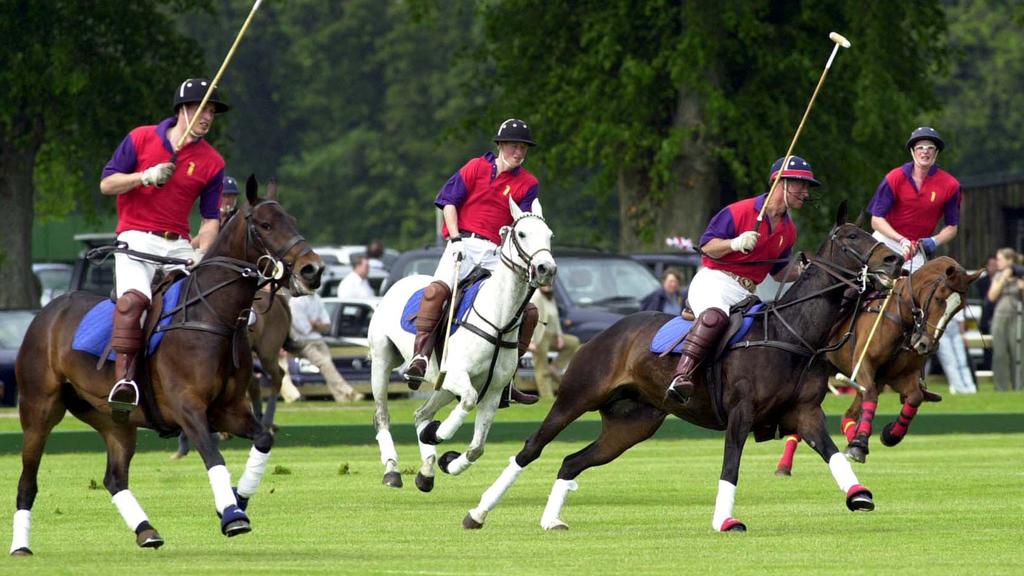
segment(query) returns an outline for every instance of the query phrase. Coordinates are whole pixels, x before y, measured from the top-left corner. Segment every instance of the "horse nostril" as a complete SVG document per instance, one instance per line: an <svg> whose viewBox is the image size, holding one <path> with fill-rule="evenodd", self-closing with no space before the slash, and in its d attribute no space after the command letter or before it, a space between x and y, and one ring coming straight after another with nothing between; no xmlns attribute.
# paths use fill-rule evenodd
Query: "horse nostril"
<svg viewBox="0 0 1024 576"><path fill-rule="evenodd" d="M300 272L301 275L305 280L310 281L318 279L322 272L324 266L312 263L310 263L303 266Z"/></svg>
<svg viewBox="0 0 1024 576"><path fill-rule="evenodd" d="M548 266L542 263L537 266L538 273L543 276L546 276L548 273Z"/></svg>

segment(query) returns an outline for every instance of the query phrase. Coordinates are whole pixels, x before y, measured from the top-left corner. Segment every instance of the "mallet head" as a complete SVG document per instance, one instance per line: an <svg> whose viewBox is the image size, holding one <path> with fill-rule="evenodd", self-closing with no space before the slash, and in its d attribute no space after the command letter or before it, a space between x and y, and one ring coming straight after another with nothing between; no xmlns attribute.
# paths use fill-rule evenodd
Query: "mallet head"
<svg viewBox="0 0 1024 576"><path fill-rule="evenodd" d="M835 43L845 48L850 48L851 44L849 40L840 34L836 32L831 32L828 37Z"/></svg>

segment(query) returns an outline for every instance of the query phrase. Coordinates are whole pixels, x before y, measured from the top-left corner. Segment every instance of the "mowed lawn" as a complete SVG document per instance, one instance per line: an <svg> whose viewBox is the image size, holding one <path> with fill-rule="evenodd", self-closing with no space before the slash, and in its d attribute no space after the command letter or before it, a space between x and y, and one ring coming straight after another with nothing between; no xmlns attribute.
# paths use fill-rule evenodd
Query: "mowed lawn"
<svg viewBox="0 0 1024 576"><path fill-rule="evenodd" d="M538 522L561 459L586 442L555 442L523 474L480 531L463 530L461 520L522 444L507 442L489 444L487 455L460 477L439 476L434 493L419 493L408 474L402 490L383 487L376 446L284 447L274 451L261 491L250 504L254 532L231 539L221 536L206 475L196 454L170 462L167 452L151 451L137 454L132 471L132 489L167 542L161 550L139 550L102 486L103 454L50 454L44 458L33 520L32 543L35 557L0 559L0 574L628 574L1021 574L1024 529L1024 434L910 435L899 447L888 449L875 442L867 464L854 466L860 480L874 491L878 509L871 513L850 513L825 464L805 445L797 455L792 479L772 475L783 442L747 443L735 513L751 530L744 534L718 534L709 528L723 449L721 439L654 439L638 446L607 466L592 469L579 476L580 490L570 494L563 518L572 528L567 532L543 532ZM0 544L8 545L20 458L0 456L0 485L7 508L0 523ZM225 456L236 480L244 463L248 447L235 439L225 445ZM398 446L405 469L414 467L419 454L413 444ZM282 416L299 414L290 407Z"/></svg>

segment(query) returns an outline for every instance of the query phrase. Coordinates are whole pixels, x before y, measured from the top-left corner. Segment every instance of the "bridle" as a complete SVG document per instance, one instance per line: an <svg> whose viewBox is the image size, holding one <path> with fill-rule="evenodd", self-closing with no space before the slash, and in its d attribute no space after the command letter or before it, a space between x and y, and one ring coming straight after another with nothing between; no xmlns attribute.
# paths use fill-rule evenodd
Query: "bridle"
<svg viewBox="0 0 1024 576"><path fill-rule="evenodd" d="M907 279L907 298L900 297L896 300L897 310L895 314L886 313L885 317L902 328L906 326L912 328L902 341L901 348L926 356L934 352L950 317L962 308L963 298L962 293L949 285L949 277L945 274L941 274L927 284L927 296L922 299L922 305L918 304L911 279L912 273ZM936 294L941 287L948 288L951 294L945 307L946 313L936 322L929 322L932 305ZM925 352L918 352L914 344L923 340L926 336L931 339ZM908 322L904 319L903 309L908 299L911 318Z"/></svg>
<svg viewBox="0 0 1024 576"><path fill-rule="evenodd" d="M530 294L538 287L533 259L541 252L546 252L553 257L551 250L546 247L540 248L532 253L527 252L520 242L516 230L516 226L528 218L537 218L546 223L542 216L529 212L525 212L513 222L512 226L503 231L502 243L499 253L500 261L531 287ZM514 254L506 254L506 247L511 243L510 253L514 248ZM517 256L522 264L514 260L512 256Z"/></svg>

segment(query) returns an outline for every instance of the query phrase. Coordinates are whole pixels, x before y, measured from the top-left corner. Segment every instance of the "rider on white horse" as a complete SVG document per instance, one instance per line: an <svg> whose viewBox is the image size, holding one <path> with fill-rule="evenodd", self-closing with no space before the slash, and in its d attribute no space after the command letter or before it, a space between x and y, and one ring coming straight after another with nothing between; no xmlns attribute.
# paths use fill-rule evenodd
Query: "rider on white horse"
<svg viewBox="0 0 1024 576"><path fill-rule="evenodd" d="M508 119L500 125L494 141L497 145L497 154L490 152L469 161L446 182L435 199L435 205L443 211L444 224L443 233L448 242L434 275L434 281L425 288L416 320L415 354L404 375L410 382L422 382L444 306L452 294L452 281L457 260L461 260L460 281L477 265L493 272L499 261L500 229L513 223L507 204L510 197L523 211L530 211L532 203L538 196L539 183L536 177L523 167L528 147L535 146L529 126L520 119ZM537 308L531 304L526 307L519 335L519 356L525 352L537 321ZM533 404L538 397L520 392L510 384L511 399L524 404Z"/></svg>

